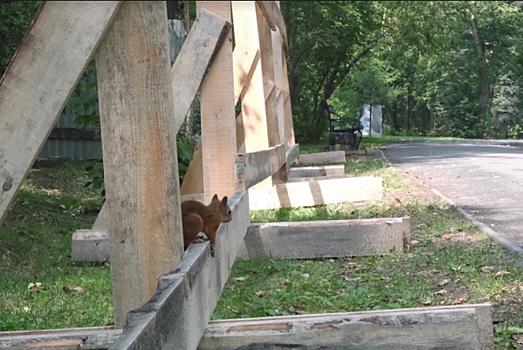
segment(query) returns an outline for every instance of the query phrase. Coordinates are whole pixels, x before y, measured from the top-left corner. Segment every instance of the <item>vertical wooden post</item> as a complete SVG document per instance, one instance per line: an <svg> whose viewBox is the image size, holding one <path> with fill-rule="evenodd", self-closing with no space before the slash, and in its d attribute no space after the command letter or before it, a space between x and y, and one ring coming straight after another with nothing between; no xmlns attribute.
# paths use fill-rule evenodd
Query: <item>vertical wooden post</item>
<svg viewBox="0 0 523 350"><path fill-rule="evenodd" d="M253 74L242 102L242 113L244 129L245 143L245 152L251 152L264 150L269 147L267 122L266 113L261 62L258 62ZM246 51L244 55L248 56L260 49L256 13L256 5L254 1L232 1L235 42L236 45ZM254 190L264 188L272 187L272 180L270 177L251 188Z"/></svg>
<svg viewBox="0 0 523 350"><path fill-rule="evenodd" d="M209 203L214 194L218 194L220 198L225 195L232 196L236 190L235 175L236 138L236 118L235 113L232 50L232 30L227 35L201 87L201 144L203 176L203 187L204 201ZM204 8L231 22L231 1L197 1L198 11Z"/></svg>
<svg viewBox="0 0 523 350"><path fill-rule="evenodd" d="M165 1L132 1L124 2L97 53L97 63L106 195L109 215L109 235L111 250L111 270L116 327L122 327L127 312L146 303L156 291L158 277L174 268L183 255L183 238L181 224L176 134L174 125L173 98L171 81L167 18Z"/></svg>
<svg viewBox="0 0 523 350"><path fill-rule="evenodd" d="M273 54L273 44L272 40L271 29L259 6L256 6L256 12L258 27L260 47L262 71L264 90L266 114L267 119L268 137L269 146L273 147L279 144L285 144L284 138L280 138L277 105L277 98L278 84L275 79L275 64ZM282 173L283 168L273 174L272 178L273 182L282 182L283 177Z"/></svg>
<svg viewBox="0 0 523 350"><path fill-rule="evenodd" d="M285 132L284 136L286 141L287 149L295 145L295 137L293 123L292 107L291 103L290 92L288 77L287 63L285 51L281 45L278 46L281 50L282 74L282 96L284 105L283 109L284 113L284 128ZM275 1L279 9L280 7L280 1ZM280 39L283 41L279 30L276 32L280 35Z"/></svg>

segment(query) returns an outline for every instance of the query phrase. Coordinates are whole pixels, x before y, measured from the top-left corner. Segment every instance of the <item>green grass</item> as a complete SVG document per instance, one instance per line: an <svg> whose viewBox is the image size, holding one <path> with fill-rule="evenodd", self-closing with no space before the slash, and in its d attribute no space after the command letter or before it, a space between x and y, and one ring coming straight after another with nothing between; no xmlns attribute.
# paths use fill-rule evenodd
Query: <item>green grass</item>
<svg viewBox="0 0 523 350"><path fill-rule="evenodd" d="M425 191L421 186L405 180L381 159L363 157L349 160L345 172L359 176L382 176L385 191L383 200L362 204L344 203L312 207L290 208L251 212L252 222L275 222L411 216L412 242L411 250L401 255L391 253L385 256L334 259L237 261L212 318L217 319L385 309L470 303L490 301L494 309L496 349L517 349L516 340L522 337L523 315L523 274L518 257L496 245L447 204L409 195ZM71 235L74 230L90 228L103 202L98 191L84 186L89 180L84 169L95 162L83 161L49 161L34 168L18 193L15 203L0 229L0 331L100 326L113 324L113 316L110 273L107 264L75 264L70 261ZM28 289L29 284L41 283L40 288Z"/></svg>
<svg viewBox="0 0 523 350"><path fill-rule="evenodd" d="M102 204L99 194L91 188L82 187L90 180L85 176L85 167L94 162L78 161L58 161L39 162L22 185L11 210L0 228L0 315L0 331L99 326L107 325L113 322L113 315L110 273L107 265L91 263L80 265L71 262L70 257L72 234L76 229L85 229L91 227ZM41 283L41 287L32 291L28 289L30 283Z"/></svg>
<svg viewBox="0 0 523 350"><path fill-rule="evenodd" d="M363 136L360 144L359 149L363 150L364 149L371 150L385 143L391 142L412 141L445 140L465 140L465 139L446 137L432 137L410 136L391 136L386 135L382 136L373 136L371 137L367 136ZM329 148L328 134L327 138L322 142L311 144L299 144L300 152L302 154L316 153L320 152L324 152Z"/></svg>
<svg viewBox="0 0 523 350"><path fill-rule="evenodd" d="M391 253L385 256L335 259L293 260L265 260L237 261L214 314L213 319L333 312L402 308L492 301L500 306L510 304L513 298L518 298L523 280L523 272L517 263L518 257L502 249L472 226L468 221L458 217L455 209L445 205L415 203L404 206L398 205L397 211L409 215L413 225L412 239L417 242L407 254L399 255ZM520 325L523 309L519 306L506 322ZM307 219L307 215L301 218L296 211L294 219ZM509 274L496 274L501 271ZM258 296L263 290L263 297Z"/></svg>

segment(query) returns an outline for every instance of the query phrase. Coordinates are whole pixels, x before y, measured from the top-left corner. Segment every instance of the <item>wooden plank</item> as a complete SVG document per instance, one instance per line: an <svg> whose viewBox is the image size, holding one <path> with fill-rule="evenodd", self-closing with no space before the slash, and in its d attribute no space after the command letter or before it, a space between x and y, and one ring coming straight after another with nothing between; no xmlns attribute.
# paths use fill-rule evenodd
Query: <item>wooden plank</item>
<svg viewBox="0 0 523 350"><path fill-rule="evenodd" d="M277 104L277 100L275 80L275 71L273 53L273 46L271 30L258 5L256 11L260 44L262 74L264 87L265 105L267 124L269 146L273 147L280 144L285 144L285 139L280 137ZM286 174L286 167L282 167L275 172L272 176L273 183L282 182Z"/></svg>
<svg viewBox="0 0 523 350"><path fill-rule="evenodd" d="M245 243L238 258L247 259L299 259L332 258L358 256L386 255L392 251L399 254L404 252L404 244L410 243L410 217L390 218L347 220L330 220L299 222L287 222L256 224L250 226L245 238Z"/></svg>
<svg viewBox="0 0 523 350"><path fill-rule="evenodd" d="M16 195L23 180L43 147L48 136L59 117L66 103L118 10L121 2L115 1L100 2L79 1L75 2L43 2L33 22L4 75L0 83L0 220L2 222L8 209Z"/></svg>
<svg viewBox="0 0 523 350"><path fill-rule="evenodd" d="M342 164L339 165L316 166L308 167L294 167L289 170L289 178L304 178L308 177L329 176L345 176L345 166Z"/></svg>
<svg viewBox="0 0 523 350"><path fill-rule="evenodd" d="M290 173L290 169L292 165L298 158L300 154L299 148L299 144L296 144L286 150L286 166L285 171L283 175L283 178L286 182L288 178Z"/></svg>
<svg viewBox="0 0 523 350"><path fill-rule="evenodd" d="M317 164L340 163L346 163L345 152L343 151L330 151L328 152L313 153L305 154L300 154L298 159L300 164Z"/></svg>
<svg viewBox="0 0 523 350"><path fill-rule="evenodd" d="M273 52L274 68L274 77L276 92L276 111L278 118L278 128L280 139L283 143L285 139L285 124L284 103L282 91L284 82L283 81L284 78L283 73L283 61L285 58L283 54L283 44L282 37L278 29L276 27L276 31L271 32ZM279 1L275 3L279 5Z"/></svg>
<svg viewBox="0 0 523 350"><path fill-rule="evenodd" d="M281 35L286 46L288 46L288 40L285 23L283 17L279 8L275 1L256 1L260 9L272 30L276 30L276 27L280 31Z"/></svg>
<svg viewBox="0 0 523 350"><path fill-rule="evenodd" d="M478 323L480 347L481 350L493 350L492 308L490 303L481 304L467 304L451 306L445 306L390 310L349 313L314 314L309 315L293 316L289 318L276 317L256 318L237 320L220 320L210 321L199 347L204 347L211 342L215 341L217 329L225 329L232 330L234 335L228 340L222 339L222 343L226 341L228 345L232 347L237 337L241 338L248 329L259 333L262 329L266 331L283 331L289 328L288 323L292 323L292 328L297 328L305 322L316 321L316 331L320 334L321 328L331 329L324 327L330 324L324 322L324 318L338 317L342 319L349 319L354 313L358 316L367 315L371 318L377 314L393 317L399 312L407 312L408 317L412 319L412 314L424 313L434 311L460 311L472 308L475 310ZM114 341L117 336L121 334L121 330L109 329L105 327L92 327L90 328L65 329L34 331L6 332L0 333L0 348L19 348L31 343L35 343L42 339L53 339L57 340L74 338L85 340L80 347L84 349L107 349ZM46 349L57 348L44 343L38 348ZM78 345L70 345L61 349L77 349ZM413 337L419 337L418 332L413 332ZM407 328L413 325L406 325Z"/></svg>
<svg viewBox="0 0 523 350"><path fill-rule="evenodd" d="M285 164L285 145L278 145L267 150L242 154L238 154L236 160L236 175L238 183L246 190L261 182L272 175Z"/></svg>
<svg viewBox="0 0 523 350"><path fill-rule="evenodd" d="M381 177L352 177L350 178L332 179L304 182L297 182L278 184L271 188L251 194L250 199L250 210L274 209L282 207L297 207L348 202L356 202L379 199L383 196L382 181Z"/></svg>
<svg viewBox="0 0 523 350"><path fill-rule="evenodd" d="M106 345L114 342L122 333L122 329L115 329L111 327L86 327L84 328L54 329L32 331L0 332L0 349L8 348L11 349L58 349L62 350L77 349L88 349L90 350L107 348Z"/></svg>
<svg viewBox="0 0 523 350"><path fill-rule="evenodd" d="M181 222L176 134L173 113L173 93L170 76L170 65L166 7L164 2L124 2L99 48L96 59L98 78L106 199L109 215L108 229L111 249L111 271L116 327L121 328L128 311L144 304L156 292L157 282L161 275L171 270L183 255L183 238Z"/></svg>
<svg viewBox="0 0 523 350"><path fill-rule="evenodd" d="M260 61L261 56L259 50L252 51L243 43L238 43L234 49L233 55L234 69L234 104L236 105L239 99L244 97L248 87L252 79L254 73Z"/></svg>
<svg viewBox="0 0 523 350"><path fill-rule="evenodd" d="M373 349L402 350L429 349L436 350L490 350L494 348L492 337L492 323L484 329L479 324L485 324L485 316L491 315L491 304L485 303L454 306L375 311L306 315L211 321L197 350L288 349L318 350L322 349L359 350ZM483 333L490 334L490 340L484 341Z"/></svg>
<svg viewBox="0 0 523 350"><path fill-rule="evenodd" d="M204 9L198 12L198 16L189 34L186 39L178 56L171 69L174 109L175 130L177 133L187 115L195 96L199 89L202 81L210 68L216 54L226 37L226 34L230 32L231 24L222 18ZM104 204L92 229L95 231L107 231L106 206ZM200 183L191 183L192 178L189 174L185 186L202 189L194 193L199 193L203 192L203 185L200 177ZM201 159L201 154L196 154L193 159ZM179 84L181 80L184 84Z"/></svg>
<svg viewBox="0 0 523 350"><path fill-rule="evenodd" d="M178 131L185 118L191 106L195 96L212 66L216 64L220 65L220 60L217 60L221 46L225 46L225 50L230 50L230 38L231 34L230 30L231 26L230 19L225 19L218 14L212 12L205 8L200 8L198 15L171 70L173 92L175 113L175 130ZM202 92L206 89L202 85ZM212 79L212 76L205 80Z"/></svg>
<svg viewBox="0 0 523 350"><path fill-rule="evenodd" d="M240 246L250 222L250 216L248 204L248 192L236 192L229 200L233 218L231 222L220 225L217 236L215 257L210 257L210 243L194 244L189 247L179 265L171 272L167 274L159 281L158 290L151 300L138 309L132 311L128 314L126 324L121 337L111 345L109 349L178 349L182 350L196 349L203 335L212 313L220 297L223 287L226 282Z"/></svg>
<svg viewBox="0 0 523 350"><path fill-rule="evenodd" d="M245 152L249 153L264 150L269 148L265 102L261 64L262 63L258 63L241 104L242 110L242 118L244 127L245 147ZM233 12L234 32L236 45L242 45L242 49L251 52L255 52L260 49L258 33L255 2L250 1L232 1ZM267 188L272 186L272 180L268 178L260 183L255 188ZM240 64L235 61L234 64L236 68Z"/></svg>
<svg viewBox="0 0 523 350"><path fill-rule="evenodd" d="M210 202L212 197L217 193L219 197L230 196L236 191L235 172L234 166L236 153L236 120L234 98L234 85L232 47L232 32L229 32L219 51L206 79L202 82L200 103L201 115L201 144L203 175L203 186L204 202ZM197 8L204 8L227 20L232 22L231 7L230 2L224 1L197 1Z"/></svg>

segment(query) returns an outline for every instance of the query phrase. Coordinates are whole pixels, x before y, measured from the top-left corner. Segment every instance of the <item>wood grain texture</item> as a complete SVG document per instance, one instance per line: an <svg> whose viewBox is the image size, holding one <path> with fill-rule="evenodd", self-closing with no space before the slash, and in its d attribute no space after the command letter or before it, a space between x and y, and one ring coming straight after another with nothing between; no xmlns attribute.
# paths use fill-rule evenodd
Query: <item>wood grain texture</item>
<svg viewBox="0 0 523 350"><path fill-rule="evenodd" d="M204 78L212 65L213 60L226 36L230 32L231 24L222 18L204 9L202 9L192 27L176 60L171 68L172 86L173 91L175 131L177 132L185 119ZM201 177L197 179L189 175L185 180L185 187L192 187L195 194L203 192L203 186ZM106 225L107 220L105 218L106 206L104 205L101 210L94 226L93 230L101 231L107 230ZM201 152L193 157L195 160L200 159L200 167L199 171L201 174ZM198 169L192 169L192 171L198 173Z"/></svg>
<svg viewBox="0 0 523 350"><path fill-rule="evenodd" d="M281 350L285 349L316 350L325 349L348 350L415 350L419 349L440 350L493 350L493 340L484 340L483 333L492 334L492 322L488 328L479 326L491 319L491 305L487 303L453 306L375 311L307 315L211 321L199 346L198 350L233 350L248 349L255 350L268 349Z"/></svg>
<svg viewBox="0 0 523 350"><path fill-rule="evenodd" d="M0 84L0 222L2 222L8 209L16 195L22 182L38 155L76 85L117 12L120 5L118 1L97 2L85 1L76 2L44 2L5 73Z"/></svg>
<svg viewBox="0 0 523 350"><path fill-rule="evenodd" d="M398 254L403 253L405 239L410 240L410 217L397 218L364 219L354 220L338 220L299 222L286 222L259 224L251 225L245 238L245 248L239 257L246 259L298 259L331 258L358 256L386 255L393 251Z"/></svg>
<svg viewBox="0 0 523 350"><path fill-rule="evenodd" d="M258 63L249 84L241 105L242 109L242 117L244 129L245 147L245 152L249 153L264 150L269 148L267 123L265 105L265 99L261 63ZM242 50L247 50L248 56L260 49L255 3L250 1L232 1L235 43L242 46ZM268 178L257 185L254 189L272 187L272 180ZM235 70L238 69L239 62L234 61Z"/></svg>
<svg viewBox="0 0 523 350"><path fill-rule="evenodd" d="M321 330L326 328L326 332L332 332L332 328L338 328L345 321L349 321L353 315L360 317L365 316L375 320L379 317L400 318L413 320L416 315L434 312L460 312L471 308L475 310L479 334L480 350L494 350L494 345L492 327L492 307L490 303L468 304L449 306L428 307L394 310L302 315L298 316L253 318L237 320L220 320L210 321L198 348L204 350L211 344L217 342L221 344L222 348L231 349L238 343L244 343L248 332L254 335L262 333L269 334L279 334L280 339L287 337L296 339L297 343L306 341L305 337L309 334L319 337L320 341L324 341ZM0 333L0 348L13 348L18 345L23 346L45 340L39 345L41 349L57 349L45 341L51 339L56 341L76 339L83 341L80 348L103 350L107 349L121 333L121 330L108 329L104 327L11 332ZM419 342L419 338L424 336L423 332L411 331L412 343ZM399 327L398 331L403 333L412 328L412 324ZM62 350L77 349L78 345L62 346ZM351 331L363 329L363 326L357 326L354 321ZM338 348L329 343L326 348L345 349L343 346ZM265 344L253 344L252 348L256 348ZM385 327L393 325L383 324L376 327ZM308 345L314 347L313 338ZM302 334L299 333L298 327L302 327ZM442 341L448 342L451 335ZM223 334L223 330L227 330L227 334ZM372 334L366 336L372 338ZM272 344L266 344L268 348Z"/></svg>
<svg viewBox="0 0 523 350"><path fill-rule="evenodd" d="M171 81L166 7L164 2L135 1L122 4L121 8L97 53L98 88L100 105L106 198L109 215L108 229L111 252L111 271L116 327L122 327L127 312L144 304L156 292L157 282L161 275L171 270L183 255L183 240L181 220L175 121L173 115L173 97Z"/></svg>
<svg viewBox="0 0 523 350"><path fill-rule="evenodd" d="M121 334L122 330L109 327L86 327L84 328L54 329L31 331L0 332L0 349L8 348L9 349L50 349L71 350L80 348L90 350L107 348L106 345L114 342Z"/></svg>
<svg viewBox="0 0 523 350"><path fill-rule="evenodd" d="M315 181L301 182L291 182L282 184L278 184L273 187L263 191L258 191L250 195L250 206L251 210L273 209L283 207L299 207L348 202L356 202L379 199L382 197L383 193L381 177L348 177L339 179L328 179Z"/></svg>
<svg viewBox="0 0 523 350"><path fill-rule="evenodd" d="M261 11L265 17L268 23L272 30L278 29L286 46L288 46L288 40L285 23L282 15L278 5L275 1L256 1Z"/></svg>
<svg viewBox="0 0 523 350"><path fill-rule="evenodd" d="M203 175L203 193L205 202L209 202L216 193L219 197L226 196L231 196L236 190L234 161L236 154L236 120L234 98L234 85L232 47L232 32L229 32L216 57L206 79L202 82L200 103L201 113L201 144ZM197 6L201 9L206 9L227 20L232 22L231 6L230 2L222 1L198 1Z"/></svg>
<svg viewBox="0 0 523 350"><path fill-rule="evenodd" d="M236 162L236 174L237 180L241 187L245 190L250 188L261 182L272 175L286 163L285 152L285 145L279 145L262 151L240 154L237 155Z"/></svg>
<svg viewBox="0 0 523 350"><path fill-rule="evenodd" d="M141 307L129 313L122 335L109 347L114 350L133 349L163 349L192 350L196 349L204 333L213 311L220 297L223 287L226 282L242 241L250 222L250 216L248 204L248 194L244 192L236 192L229 200L228 204L231 208L233 220L228 223L220 225L217 235L215 258L211 257L209 242L190 245L180 263L174 270L162 277L158 285L158 290L151 300Z"/></svg>

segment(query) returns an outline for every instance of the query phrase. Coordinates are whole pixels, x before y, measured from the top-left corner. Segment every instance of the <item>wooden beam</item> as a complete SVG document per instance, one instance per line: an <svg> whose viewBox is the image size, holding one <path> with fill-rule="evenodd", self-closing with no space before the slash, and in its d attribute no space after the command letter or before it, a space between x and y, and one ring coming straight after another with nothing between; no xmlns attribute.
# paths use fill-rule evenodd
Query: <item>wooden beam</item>
<svg viewBox="0 0 523 350"><path fill-rule="evenodd" d="M300 154L299 148L299 144L295 144L295 145L287 149L285 154L286 160L286 166L285 170L283 174L283 180L286 181L288 180L291 166L298 158Z"/></svg>
<svg viewBox="0 0 523 350"><path fill-rule="evenodd" d="M285 349L289 348L303 350L338 349L338 350L369 349L412 350L416 349L467 350L493 350L491 305L487 303L454 306L359 312L289 316L211 321L197 350L270 349Z"/></svg>
<svg viewBox="0 0 523 350"><path fill-rule="evenodd" d="M219 197L226 196L231 196L236 190L234 161L236 154L236 120L234 98L234 85L232 47L232 32L229 32L206 78L202 83L200 104L201 114L201 144L203 175L203 193L205 202L210 202L212 197L217 193ZM197 1L197 8L205 8L228 21L232 21L231 4L227 1Z"/></svg>
<svg viewBox="0 0 523 350"><path fill-rule="evenodd" d="M243 43L238 43L235 48L233 53L234 71L234 104L236 105L239 99L244 97L248 87L252 79L254 73L260 61L260 50L250 51L249 48Z"/></svg>
<svg viewBox="0 0 523 350"><path fill-rule="evenodd" d="M280 169L286 162L284 145L278 145L267 150L255 152L240 154L237 155L236 164L236 174L239 186L246 190L261 182L272 175Z"/></svg>
<svg viewBox="0 0 523 350"><path fill-rule="evenodd" d="M116 328L122 327L127 312L144 304L156 292L157 282L161 275L171 270L183 255L183 237L181 223L176 133L173 111L173 93L170 76L170 65L166 7L164 2L133 1L124 3L100 46L96 56L104 162L104 175L107 209L109 213L108 229L111 251L111 271Z"/></svg>
<svg viewBox="0 0 523 350"><path fill-rule="evenodd" d="M198 14L198 16L190 31L178 56L171 69L171 75L174 106L174 130L177 133L187 115L195 96L198 91L205 76L212 65L215 56L230 30L231 26L229 22L207 10L203 9ZM95 231L107 231L106 206L104 204L92 229ZM186 186L190 185L194 188L199 188L202 190L194 193L201 193L203 190L203 185L200 177L200 184L189 183L192 179L189 175L184 182ZM200 167L201 165L201 154L192 157L197 160L200 156Z"/></svg>
<svg viewBox="0 0 523 350"><path fill-rule="evenodd" d="M248 341L248 331L255 337L263 334L281 339L295 339L302 342L306 336L318 340L318 346L325 341L325 335L334 333L336 337L331 339L331 343L327 344L326 348L346 349L354 349L348 341L340 347L333 347L331 344L342 338L345 331L352 331L352 336L365 335L360 338L377 345L381 341L387 341L380 338L380 333L396 324L399 334L409 334L413 341L400 349L408 349L426 334L414 331L408 321L427 316L421 323L421 327L427 328L431 321L429 317L435 313L438 315L458 314L471 308L475 310L479 335L479 350L493 350L492 310L491 303L470 304L391 310L302 315L298 316L274 317L210 321L199 345L198 349L205 350L212 344L218 346L217 349L244 349L241 345ZM59 348L63 350L83 349L98 350L107 349L121 333L121 330L108 329L104 327L94 327L90 328L46 330L38 331L4 332L0 334L0 348L23 348L58 349L49 340L53 340L61 344L69 340L72 345ZM436 330L437 334L431 338L439 337L433 344L447 343L452 339L456 332L452 332L445 338L439 326ZM361 333L362 329L373 327L379 332ZM393 319L397 322L380 324L379 320ZM307 349L316 349L314 341L309 341ZM392 336L390 340L404 337ZM357 324L357 320L363 320L363 324ZM251 347L262 346L262 342ZM404 322L398 323L399 316ZM435 325L442 325L440 320ZM458 327L469 327L463 325Z"/></svg>
<svg viewBox="0 0 523 350"><path fill-rule="evenodd" d="M397 254L402 254L410 241L410 217L388 218L369 219L286 222L254 224L250 226L245 238L245 244L238 257L244 259L307 259L386 255L393 251Z"/></svg>
<svg viewBox="0 0 523 350"><path fill-rule="evenodd" d="M202 337L230 273L233 264L250 222L250 215L248 203L248 194L244 192L236 192L229 200L229 205L232 211L233 221L222 225L218 228L215 258L211 257L209 243L197 244L190 245L179 265L172 271L161 278L158 284L158 289L153 298L140 308L132 311L128 314L126 324L122 334L109 348L114 350L135 349L179 349L183 350L196 349Z"/></svg>
<svg viewBox="0 0 523 350"><path fill-rule="evenodd" d="M274 31L278 28L286 46L288 46L288 40L287 36L285 23L283 17L279 8L275 1L256 1L260 9L268 23L271 29Z"/></svg>
<svg viewBox="0 0 523 350"><path fill-rule="evenodd" d="M269 148L265 102L263 85L262 68L260 63L258 63L248 86L247 91L242 101L242 118L244 127L245 147L245 152L254 152L264 150ZM250 1L232 1L235 42L250 52L255 52L260 49L255 3ZM272 180L268 178L257 185L256 188L267 188L272 186ZM235 68L239 66L239 62L234 62Z"/></svg>
<svg viewBox="0 0 523 350"><path fill-rule="evenodd" d="M120 1L94 2L88 1L66 2L52 2L42 4L33 22L5 73L0 83L0 223L2 222L25 177L41 150L86 67L118 10Z"/></svg>
<svg viewBox="0 0 523 350"><path fill-rule="evenodd" d="M346 178L320 180L316 181L300 182L289 182L281 184L277 184L273 187L252 193L250 197L250 206L251 210L275 209L282 207L299 207L348 202L357 202L380 199L383 195L382 180L380 177L344 177Z"/></svg>
<svg viewBox="0 0 523 350"><path fill-rule="evenodd" d="M221 64L216 59L220 50L223 45L230 46L231 26L230 20L225 19L218 15L204 8L200 8L198 15L171 70L173 92L175 113L175 128L176 133L185 119L197 92L213 64Z"/></svg>
<svg viewBox="0 0 523 350"><path fill-rule="evenodd" d="M87 327L83 328L55 329L28 331L4 332L0 332L0 349L8 348L11 349L58 349L62 350L85 349L106 349L108 344L113 343L122 333L122 329L115 329L111 327Z"/></svg>

